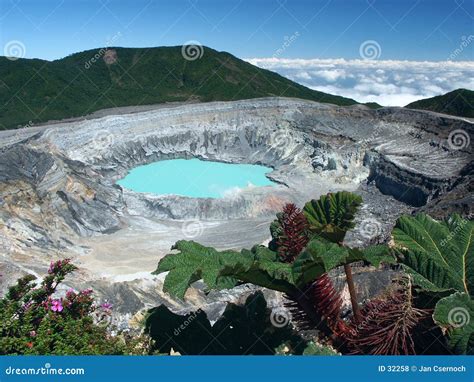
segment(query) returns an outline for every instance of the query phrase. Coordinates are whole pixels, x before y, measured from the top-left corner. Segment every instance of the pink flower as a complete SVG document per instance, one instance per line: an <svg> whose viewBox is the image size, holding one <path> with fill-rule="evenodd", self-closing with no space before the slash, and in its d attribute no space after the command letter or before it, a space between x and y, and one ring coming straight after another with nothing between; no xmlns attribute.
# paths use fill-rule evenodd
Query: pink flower
<svg viewBox="0 0 474 382"><path fill-rule="evenodd" d="M82 295L88 296L92 294L93 292L93 290L91 289L85 289L87 290L83 290L79 293Z"/></svg>
<svg viewBox="0 0 474 382"><path fill-rule="evenodd" d="M30 337L35 337L36 335L36 331L32 330L34 331L30 331L29 335L30 333Z"/></svg>
<svg viewBox="0 0 474 382"><path fill-rule="evenodd" d="M113 305L107 302L102 304L101 303L101 308L105 310L111 310Z"/></svg>
<svg viewBox="0 0 474 382"><path fill-rule="evenodd" d="M64 309L63 308L61 300L57 299L56 299L52 301L52 303L51 310L55 312L60 312Z"/></svg>

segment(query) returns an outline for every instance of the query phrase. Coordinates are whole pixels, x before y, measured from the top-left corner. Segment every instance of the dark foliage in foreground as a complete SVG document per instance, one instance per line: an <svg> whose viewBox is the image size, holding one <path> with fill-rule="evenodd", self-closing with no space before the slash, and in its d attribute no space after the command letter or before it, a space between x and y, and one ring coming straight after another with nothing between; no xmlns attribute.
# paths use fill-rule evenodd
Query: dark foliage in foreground
<svg viewBox="0 0 474 382"><path fill-rule="evenodd" d="M210 289L223 289L231 287L239 282L251 283L286 293L293 322L299 330L315 330L319 332L319 341L330 344L341 352L349 354L405 354L428 353L443 354L462 353L473 354L474 326L470 317L474 316L473 288L474 272L474 224L455 215L441 223L423 214L412 217L405 216L399 219L393 233L394 241L391 246L377 245L363 249L346 247L343 242L346 232L354 226L353 220L358 207L362 203L359 196L345 192L323 196L320 200L307 203L302 211L308 223L302 222L300 213L295 206L289 204L271 225L272 242L269 247L256 246L251 250L220 252L193 242L179 241L175 247L179 252L165 257L160 262L156 273L168 272L163 289L181 298L192 282L202 278ZM395 255L404 272L387 289L385 293L363 304L358 301L352 279L350 264L362 261L377 267L382 262L394 263ZM342 318L342 299L327 272L339 267L344 268L352 305L352 314Z"/></svg>
<svg viewBox="0 0 474 382"><path fill-rule="evenodd" d="M162 305L151 310L147 319L146 330L154 340L154 349L162 353L170 353L172 349L183 355L212 355L216 354L229 355L271 355L276 353L278 347L287 347L292 354L302 354L308 344L289 326L284 324L280 327L276 326L271 322L279 318L272 316L272 311L268 308L264 296L260 291L248 297L243 306L228 304L223 314L212 326L204 312L199 310L185 315L176 315Z"/></svg>

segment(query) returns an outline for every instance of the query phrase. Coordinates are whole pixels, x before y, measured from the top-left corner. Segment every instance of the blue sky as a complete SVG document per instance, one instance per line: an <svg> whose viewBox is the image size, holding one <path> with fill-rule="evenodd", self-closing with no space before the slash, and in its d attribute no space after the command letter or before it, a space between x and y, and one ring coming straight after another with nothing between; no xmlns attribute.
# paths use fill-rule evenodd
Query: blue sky
<svg viewBox="0 0 474 382"><path fill-rule="evenodd" d="M375 40L380 47L379 59L443 61L457 48L464 37L474 34L474 0L256 0L7 0L0 0L0 47L11 41L19 41L25 46L25 57L56 59L75 52L107 45L142 47L182 44L192 39L218 50L225 50L241 58L272 57L277 51L280 58L340 58L351 59L360 58L360 46L364 41ZM453 60L474 60L473 46L464 50ZM281 49L290 38L292 43Z"/></svg>
<svg viewBox="0 0 474 382"><path fill-rule="evenodd" d="M474 90L474 0L0 0L0 54L11 56L54 60L79 51L101 47L145 47L181 45L191 42L229 52L258 66L269 69L313 89L352 98L360 102L377 102L386 106L403 106L416 100L442 94L461 87Z"/></svg>

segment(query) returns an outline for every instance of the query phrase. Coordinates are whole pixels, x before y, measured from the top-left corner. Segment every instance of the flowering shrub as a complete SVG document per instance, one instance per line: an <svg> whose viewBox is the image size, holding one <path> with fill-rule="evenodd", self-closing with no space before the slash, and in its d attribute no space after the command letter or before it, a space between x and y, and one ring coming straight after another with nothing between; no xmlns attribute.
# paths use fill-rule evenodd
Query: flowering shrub
<svg viewBox="0 0 474 382"><path fill-rule="evenodd" d="M0 354L53 354L57 355L94 354L146 354L148 350L147 339L141 336L133 338L125 335L111 336L108 329L112 306L108 303L96 305L90 289L77 292L71 289L67 291L65 296L61 298L53 297L58 285L64 280L65 276L77 269L68 259L51 263L48 273L39 285L33 282L35 277L28 275L18 280L16 285L10 287L6 296L0 300Z"/></svg>

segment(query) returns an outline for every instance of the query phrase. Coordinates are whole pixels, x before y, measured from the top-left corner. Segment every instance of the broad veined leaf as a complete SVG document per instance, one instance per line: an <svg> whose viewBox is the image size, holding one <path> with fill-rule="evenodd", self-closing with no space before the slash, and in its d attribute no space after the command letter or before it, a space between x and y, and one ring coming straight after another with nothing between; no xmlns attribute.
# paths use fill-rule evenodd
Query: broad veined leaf
<svg viewBox="0 0 474 382"><path fill-rule="evenodd" d="M232 288L238 282L245 282L289 293L294 289L293 282L293 276L290 265L279 262L277 254L264 246L255 246L251 250L233 251L218 251L213 248L204 246L192 241L179 241L172 247L180 252L174 254L170 254L161 259L154 274L169 272L165 279L163 290L178 298L184 298L185 292L193 282L202 279L209 289L223 289Z"/></svg>
<svg viewBox="0 0 474 382"><path fill-rule="evenodd" d="M310 241L305 249L295 260L292 266L293 270L293 276L300 287L315 280L323 274L338 266L345 264L349 258L350 254L347 248L343 247L331 242L321 239L315 238Z"/></svg>
<svg viewBox="0 0 474 382"><path fill-rule="evenodd" d="M424 214L419 214L414 217L406 216L399 218L392 233L399 259L403 264L406 271L413 276L414 283L430 292L450 292L458 291L467 293L472 297L474 293L474 246L473 241L474 223L454 215L446 221L439 222Z"/></svg>
<svg viewBox="0 0 474 382"><path fill-rule="evenodd" d="M250 267L244 270L240 271L236 269L223 269L221 273L231 275L243 282L250 283L271 289L287 293L291 293L295 289L292 270L290 264L280 262L278 254L263 246L259 245L253 247L250 251L243 249L241 254L245 256L253 257L253 262Z"/></svg>
<svg viewBox="0 0 474 382"><path fill-rule="evenodd" d="M154 274L159 274L165 272L169 272L165 279L164 283L163 290L178 298L183 298L186 291L193 282L202 279L209 288L230 288L236 285L237 280L232 278L220 279L219 271L225 266L232 267L240 267L243 269L250 266L253 259L250 257L245 257L234 251L227 251L219 252L213 248L207 247L192 241L186 241L182 240L177 242L172 248L180 252L175 254L170 254L161 259Z"/></svg>
<svg viewBox="0 0 474 382"><path fill-rule="evenodd" d="M381 262L390 263L394 263L395 259L390 253L390 249L386 246L382 245L371 247L364 249L353 249L339 245L323 239L317 238L313 238L308 244L304 251L298 256L292 266L294 279L299 287L303 286L305 283L313 281L317 278L337 267L359 261L365 261L375 266L379 266Z"/></svg>
<svg viewBox="0 0 474 382"><path fill-rule="evenodd" d="M465 354L474 355L474 300L468 294L457 292L438 301L436 305L433 317L435 321L447 335L449 345L452 351L458 354Z"/></svg>
<svg viewBox="0 0 474 382"><path fill-rule="evenodd" d="M352 256L348 259L352 262L359 261L365 261L376 267L377 267L382 263L393 264L397 262L389 247L385 245L375 245L365 248L349 248L350 255Z"/></svg>
<svg viewBox="0 0 474 382"><path fill-rule="evenodd" d="M358 208L362 203L362 198L358 195L344 191L343 190L342 192L332 193L323 196L318 200L312 200L305 204L303 211L308 221L310 227L310 231L315 235L319 235L335 243L341 243L344 239L346 232L350 229L354 227L353 221Z"/></svg>

